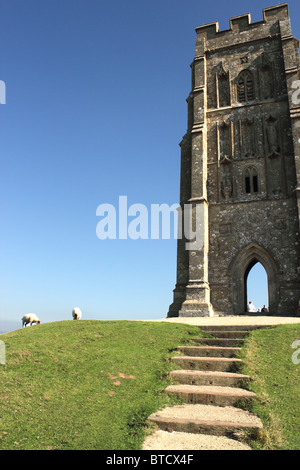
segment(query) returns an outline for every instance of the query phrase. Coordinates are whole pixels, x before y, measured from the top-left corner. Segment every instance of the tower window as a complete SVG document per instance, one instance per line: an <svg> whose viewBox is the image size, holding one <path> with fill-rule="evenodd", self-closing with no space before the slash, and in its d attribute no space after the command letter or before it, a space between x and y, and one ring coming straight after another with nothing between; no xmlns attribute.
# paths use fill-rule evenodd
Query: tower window
<svg viewBox="0 0 300 470"><path fill-rule="evenodd" d="M251 193L251 189L250 176L245 176L245 185L246 193Z"/></svg>
<svg viewBox="0 0 300 470"><path fill-rule="evenodd" d="M256 193L258 192L258 178L257 174L255 175L253 175L253 192Z"/></svg>
<svg viewBox="0 0 300 470"><path fill-rule="evenodd" d="M244 175L244 182L245 192L248 194L254 194L259 192L258 175L256 168L252 167L250 167L245 170Z"/></svg>
<svg viewBox="0 0 300 470"><path fill-rule="evenodd" d="M242 102L253 101L255 97L254 92L254 82L253 77L251 72L247 70L241 72L238 78L237 86L238 96L238 101Z"/></svg>

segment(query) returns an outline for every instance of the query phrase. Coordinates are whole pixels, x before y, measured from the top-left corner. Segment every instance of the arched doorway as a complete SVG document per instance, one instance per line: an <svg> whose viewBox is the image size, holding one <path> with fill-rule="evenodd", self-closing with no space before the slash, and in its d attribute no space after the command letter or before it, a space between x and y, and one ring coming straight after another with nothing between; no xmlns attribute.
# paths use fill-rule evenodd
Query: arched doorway
<svg viewBox="0 0 300 470"><path fill-rule="evenodd" d="M246 313L248 303L250 299L255 307L255 311L257 311L265 306L269 309L269 282L267 273L263 265L255 258L254 258L246 269L244 277L244 302L245 300L244 310Z"/></svg>
<svg viewBox="0 0 300 470"><path fill-rule="evenodd" d="M253 242L242 249L235 257L230 265L228 274L231 278L232 286L232 310L234 314L242 314L246 312L247 300L247 288L245 288L245 284L252 269L259 263L262 265L266 273L268 281L268 294L269 310L270 314L276 314L278 307L278 275L279 269L277 264L267 250L257 243Z"/></svg>

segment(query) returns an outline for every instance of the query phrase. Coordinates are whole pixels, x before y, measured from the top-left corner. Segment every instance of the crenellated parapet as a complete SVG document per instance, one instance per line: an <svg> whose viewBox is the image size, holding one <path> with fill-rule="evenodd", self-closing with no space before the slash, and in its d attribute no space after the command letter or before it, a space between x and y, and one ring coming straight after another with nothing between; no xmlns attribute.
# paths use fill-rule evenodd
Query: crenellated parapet
<svg viewBox="0 0 300 470"><path fill-rule="evenodd" d="M215 40L215 46L227 47L234 43L244 42L245 38L248 40L259 40L259 36L260 34L272 36L279 33L279 22L285 23L286 27L285 34L291 34L290 27L288 4L283 4L263 9L263 20L258 22L251 23L251 16L249 13L234 17L229 20L230 29L221 31L219 29L219 23L215 22L197 27L196 30L197 36L197 40L205 39L212 46ZM201 53L201 47L195 51ZM240 39L236 36L241 34Z"/></svg>

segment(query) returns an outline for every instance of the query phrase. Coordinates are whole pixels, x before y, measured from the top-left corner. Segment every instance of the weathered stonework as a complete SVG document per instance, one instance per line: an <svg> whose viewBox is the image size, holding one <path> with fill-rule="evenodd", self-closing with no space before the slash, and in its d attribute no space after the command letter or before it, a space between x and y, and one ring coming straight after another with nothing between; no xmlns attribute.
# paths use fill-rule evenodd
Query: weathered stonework
<svg viewBox="0 0 300 470"><path fill-rule="evenodd" d="M177 282L168 316L210 316L214 314L240 314L245 311L246 301L245 285L248 273L256 262L260 262L268 273L270 313L274 315L297 315L300 298L300 244L299 240L300 190L300 99L295 99L295 82L300 79L300 70L298 50L299 42L292 34L287 4L263 9L263 21L251 23L249 14L230 19L230 30L218 31L218 23L197 27L196 52L192 66L192 90L188 98L188 130L181 143L181 176L180 203L183 210L185 204L202 205L205 216L204 229L204 247L199 251L186 251L185 240L178 240Z"/></svg>

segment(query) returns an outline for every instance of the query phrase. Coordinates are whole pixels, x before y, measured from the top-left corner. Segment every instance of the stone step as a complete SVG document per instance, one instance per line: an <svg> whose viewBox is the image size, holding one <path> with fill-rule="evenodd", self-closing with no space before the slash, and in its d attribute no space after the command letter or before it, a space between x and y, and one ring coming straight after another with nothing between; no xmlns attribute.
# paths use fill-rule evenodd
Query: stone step
<svg viewBox="0 0 300 470"><path fill-rule="evenodd" d="M201 357L181 356L176 356L171 358L171 360L178 364L182 369L189 370L199 370L214 371L231 372L235 372L239 366L242 362L242 360L235 358L205 358Z"/></svg>
<svg viewBox="0 0 300 470"><path fill-rule="evenodd" d="M241 348L237 347L231 347L209 346L179 346L177 349L179 352L187 356L202 357L217 357L230 358L235 357L237 353L241 351Z"/></svg>
<svg viewBox="0 0 300 470"><path fill-rule="evenodd" d="M185 385L171 385L166 388L166 392L169 394L174 394L186 403L193 404L199 404L221 406L232 406L240 402L249 401L256 397L255 393L239 388L219 386L207 386Z"/></svg>
<svg viewBox="0 0 300 470"><path fill-rule="evenodd" d="M255 415L247 411L232 407L223 407L208 405L191 405L187 404L164 408L164 409L150 415L149 420L155 423L161 430L170 432L174 431L179 432L235 437L242 440L246 435L255 438L263 427L261 420Z"/></svg>
<svg viewBox="0 0 300 470"><path fill-rule="evenodd" d="M199 326L199 330L207 331L211 330L223 332L232 331L245 331L247 332L252 331L258 329L271 327L273 325L205 325L203 326Z"/></svg>
<svg viewBox="0 0 300 470"><path fill-rule="evenodd" d="M236 330L228 331L210 330L206 330L205 333L215 337L218 338L224 338L243 339L245 338L250 334L246 331Z"/></svg>
<svg viewBox="0 0 300 470"><path fill-rule="evenodd" d="M142 450L154 451L161 450L171 450L169 451L180 450L192 451L201 450L199 451L208 450L252 450L249 446L239 441L222 436L217 436L179 432L167 432L159 430L153 434L146 437L143 445ZM190 458L187 454L186 459Z"/></svg>
<svg viewBox="0 0 300 470"><path fill-rule="evenodd" d="M242 374L233 373L227 372L211 371L195 370L174 370L169 373L169 376L176 381L181 384L196 385L204 385L225 386L236 387L241 386L245 383L251 380L250 376Z"/></svg>
<svg viewBox="0 0 300 470"><path fill-rule="evenodd" d="M230 347L236 347L244 345L245 339L239 338L241 339L233 338L192 338L192 342L193 341L197 343L204 344L212 346L215 345L215 346Z"/></svg>

